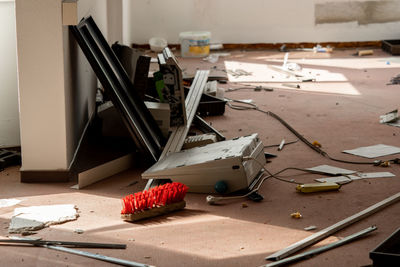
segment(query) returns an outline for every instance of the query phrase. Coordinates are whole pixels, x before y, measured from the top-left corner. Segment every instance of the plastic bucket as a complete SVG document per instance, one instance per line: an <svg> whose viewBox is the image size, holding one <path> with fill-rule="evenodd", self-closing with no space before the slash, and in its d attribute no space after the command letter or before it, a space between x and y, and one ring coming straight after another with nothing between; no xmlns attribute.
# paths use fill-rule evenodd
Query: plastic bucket
<svg viewBox="0 0 400 267"><path fill-rule="evenodd" d="M198 31L196 32L181 32L179 36L180 40L181 48L181 57L203 57L209 55L210 47L210 43L211 33L206 31Z"/></svg>

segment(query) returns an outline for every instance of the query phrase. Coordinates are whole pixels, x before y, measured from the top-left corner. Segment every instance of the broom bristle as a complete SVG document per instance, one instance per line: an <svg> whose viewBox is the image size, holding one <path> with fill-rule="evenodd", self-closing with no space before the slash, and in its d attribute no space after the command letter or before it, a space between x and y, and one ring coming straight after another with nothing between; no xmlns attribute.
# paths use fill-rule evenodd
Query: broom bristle
<svg viewBox="0 0 400 267"><path fill-rule="evenodd" d="M185 196L188 189L186 185L177 182L173 182L162 185L146 190L125 196L122 200L122 207L121 214L132 214L157 207L164 206L170 204L179 202L183 200Z"/></svg>

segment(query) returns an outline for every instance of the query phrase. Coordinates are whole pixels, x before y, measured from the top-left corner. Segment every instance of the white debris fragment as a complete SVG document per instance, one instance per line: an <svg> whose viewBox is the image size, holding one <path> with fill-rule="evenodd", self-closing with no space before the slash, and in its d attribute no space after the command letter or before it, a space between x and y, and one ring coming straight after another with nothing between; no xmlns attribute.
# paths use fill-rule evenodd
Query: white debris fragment
<svg viewBox="0 0 400 267"><path fill-rule="evenodd" d="M19 233L29 231L39 230L46 227L50 225L59 224L69 221L76 220L79 215L78 215L76 206L71 204L67 204L63 205L55 205L37 206L18 208L14 209L14 214L11 220L10 225L8 229L9 233Z"/></svg>
<svg viewBox="0 0 400 267"><path fill-rule="evenodd" d="M0 199L0 208L8 207L13 206L21 202L23 200L13 199Z"/></svg>
<svg viewBox="0 0 400 267"><path fill-rule="evenodd" d="M78 234L83 234L84 232L84 230L80 229L75 229L74 232Z"/></svg>
<svg viewBox="0 0 400 267"><path fill-rule="evenodd" d="M316 230L314 229L318 228L314 225L310 225L312 226L305 227L304 230L308 231L312 230Z"/></svg>

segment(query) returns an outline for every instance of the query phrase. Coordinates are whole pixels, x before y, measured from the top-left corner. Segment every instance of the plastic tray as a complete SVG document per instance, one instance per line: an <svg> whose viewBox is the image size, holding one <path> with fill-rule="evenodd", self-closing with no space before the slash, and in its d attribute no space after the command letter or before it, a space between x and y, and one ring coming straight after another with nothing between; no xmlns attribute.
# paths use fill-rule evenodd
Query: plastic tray
<svg viewBox="0 0 400 267"><path fill-rule="evenodd" d="M202 97L201 97L197 112L200 116L212 116L223 115L225 111L225 107L226 101L222 99L206 94L203 93Z"/></svg>
<svg viewBox="0 0 400 267"><path fill-rule="evenodd" d="M400 55L400 40L383 40L382 43L382 50L383 50L393 55Z"/></svg>
<svg viewBox="0 0 400 267"><path fill-rule="evenodd" d="M371 251L369 256L373 261L373 267L395 267L400 266L400 228L396 231L373 250Z"/></svg>

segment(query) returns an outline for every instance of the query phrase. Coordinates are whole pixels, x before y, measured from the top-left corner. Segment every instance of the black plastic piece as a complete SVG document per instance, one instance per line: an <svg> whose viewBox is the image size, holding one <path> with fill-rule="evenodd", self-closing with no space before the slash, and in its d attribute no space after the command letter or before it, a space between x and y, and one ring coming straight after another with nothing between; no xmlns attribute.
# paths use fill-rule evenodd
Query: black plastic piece
<svg viewBox="0 0 400 267"><path fill-rule="evenodd" d="M395 267L400 266L400 227L390 236L379 245L375 249L370 252L369 256L373 261L373 267Z"/></svg>
<svg viewBox="0 0 400 267"><path fill-rule="evenodd" d="M268 153L264 153L266 159L273 158L277 157L277 155Z"/></svg>
<svg viewBox="0 0 400 267"><path fill-rule="evenodd" d="M85 18L76 26L70 26L70 29L93 69L104 88L116 108L120 113L136 145L140 150L149 154L156 163L161 154L163 145L165 144L165 140L160 129L149 111L142 100L133 88L133 85L127 74L95 23L91 16Z"/></svg>
<svg viewBox="0 0 400 267"><path fill-rule="evenodd" d="M7 167L15 165L20 165L21 163L21 155L19 152L2 149L0 149L0 170L2 170Z"/></svg>
<svg viewBox="0 0 400 267"><path fill-rule="evenodd" d="M202 94L199 105L197 110L197 114L204 117L205 116L216 116L223 115L225 111L225 106L227 101L224 100L207 94Z"/></svg>
<svg viewBox="0 0 400 267"><path fill-rule="evenodd" d="M255 202L259 202L263 200L265 198L262 195L257 192L254 192L248 196L247 197L251 200Z"/></svg>

